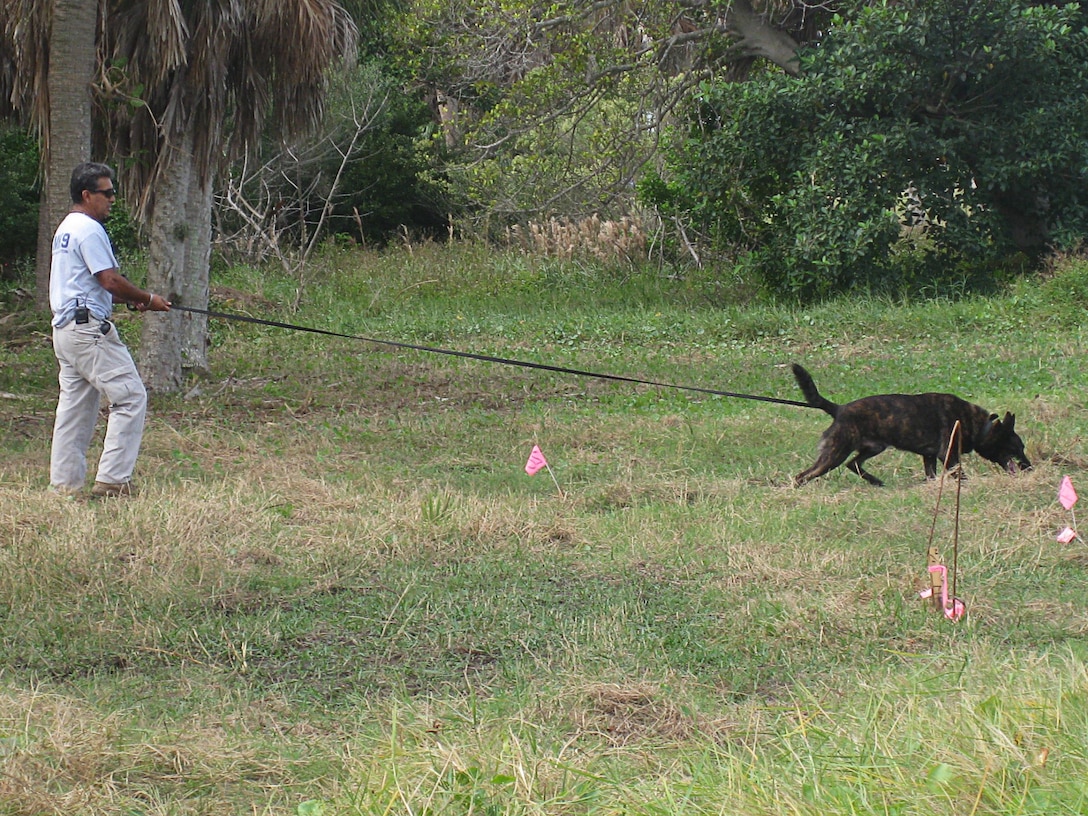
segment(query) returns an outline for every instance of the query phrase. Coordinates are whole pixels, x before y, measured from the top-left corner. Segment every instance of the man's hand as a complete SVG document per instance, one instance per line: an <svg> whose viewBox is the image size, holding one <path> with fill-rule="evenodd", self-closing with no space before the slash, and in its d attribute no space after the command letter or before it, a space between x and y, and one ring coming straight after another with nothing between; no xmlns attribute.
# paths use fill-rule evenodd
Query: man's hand
<svg viewBox="0 0 1088 816"><path fill-rule="evenodd" d="M96 273L96 280L113 296L113 300L130 304L132 308L140 312L149 311L170 311L171 303L161 296L143 290L131 283L116 269L107 269Z"/></svg>
<svg viewBox="0 0 1088 816"><path fill-rule="evenodd" d="M161 312L170 311L171 303L161 296L153 293L149 293L149 300L135 305L136 310L140 312L151 311L159 311Z"/></svg>

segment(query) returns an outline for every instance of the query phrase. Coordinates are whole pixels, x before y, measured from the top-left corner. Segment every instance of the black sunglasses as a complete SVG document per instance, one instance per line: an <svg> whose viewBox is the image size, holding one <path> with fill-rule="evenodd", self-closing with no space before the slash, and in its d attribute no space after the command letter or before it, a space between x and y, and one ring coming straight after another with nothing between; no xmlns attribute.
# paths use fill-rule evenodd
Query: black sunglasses
<svg viewBox="0 0 1088 816"><path fill-rule="evenodd" d="M108 188L110 189L100 190L96 189L87 191L93 194L101 194L109 198L113 198L116 196L117 192L115 188Z"/></svg>

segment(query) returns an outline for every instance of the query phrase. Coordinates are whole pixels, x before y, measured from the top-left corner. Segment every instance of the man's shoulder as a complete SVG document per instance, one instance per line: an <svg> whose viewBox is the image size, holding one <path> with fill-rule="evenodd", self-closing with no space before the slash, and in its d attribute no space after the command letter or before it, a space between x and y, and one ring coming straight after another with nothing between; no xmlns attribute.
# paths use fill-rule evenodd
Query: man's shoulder
<svg viewBox="0 0 1088 816"><path fill-rule="evenodd" d="M93 218L83 213L76 211L72 211L61 221L54 234L53 245L54 252L59 249L70 250L80 246L90 247L99 244L110 246L109 238L102 224Z"/></svg>
<svg viewBox="0 0 1088 816"><path fill-rule="evenodd" d="M102 224L93 218L86 214L78 211L72 211L67 214L58 227L58 232L62 231L71 233L82 234L106 234Z"/></svg>

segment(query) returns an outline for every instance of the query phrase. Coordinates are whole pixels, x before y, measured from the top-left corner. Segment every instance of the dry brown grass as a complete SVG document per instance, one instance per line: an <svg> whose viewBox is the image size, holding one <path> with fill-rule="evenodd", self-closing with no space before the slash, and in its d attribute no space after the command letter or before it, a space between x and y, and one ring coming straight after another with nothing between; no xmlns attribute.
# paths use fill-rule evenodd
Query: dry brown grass
<svg viewBox="0 0 1088 816"><path fill-rule="evenodd" d="M178 794L194 785L216 790L220 802L275 800L292 776L292 761L278 752L261 750L258 725L269 718L266 712L250 713L248 722L222 721L214 710L188 719L183 725L166 724L163 728L135 722L124 709L107 715L71 695L35 689L0 692L0 728L5 736L2 743L4 772L0 777L0 804L6 813L29 816L122 813L137 808L143 813L176 813Z"/></svg>
<svg viewBox="0 0 1088 816"><path fill-rule="evenodd" d="M525 227L514 225L506 230L506 244L535 255L569 260L578 258L594 260L607 264L618 263L631 264L645 259L647 248L647 234L644 226L639 219L627 215L615 220L602 220L597 214L582 219L552 218L542 222L531 222Z"/></svg>

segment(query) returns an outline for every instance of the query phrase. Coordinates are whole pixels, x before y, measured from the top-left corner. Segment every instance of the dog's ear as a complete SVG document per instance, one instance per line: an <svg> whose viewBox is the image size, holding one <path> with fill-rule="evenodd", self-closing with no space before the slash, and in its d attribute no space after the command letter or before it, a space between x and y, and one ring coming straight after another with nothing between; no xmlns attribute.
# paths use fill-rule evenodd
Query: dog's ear
<svg viewBox="0 0 1088 816"><path fill-rule="evenodd" d="M991 415L992 428L990 433L995 441L1003 441L1009 438L1014 432L1015 415L1007 411L1003 420L999 420L996 414Z"/></svg>
<svg viewBox="0 0 1088 816"><path fill-rule="evenodd" d="M995 433L1000 431L1001 427L1001 422L997 414L991 414L982 429L981 436L982 439L987 439Z"/></svg>

